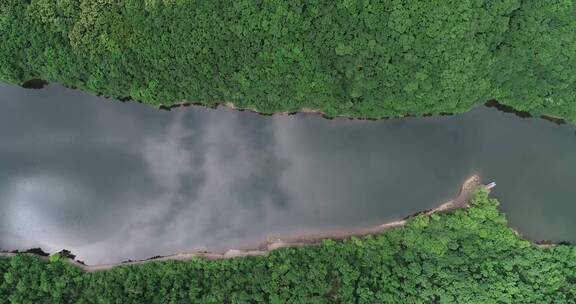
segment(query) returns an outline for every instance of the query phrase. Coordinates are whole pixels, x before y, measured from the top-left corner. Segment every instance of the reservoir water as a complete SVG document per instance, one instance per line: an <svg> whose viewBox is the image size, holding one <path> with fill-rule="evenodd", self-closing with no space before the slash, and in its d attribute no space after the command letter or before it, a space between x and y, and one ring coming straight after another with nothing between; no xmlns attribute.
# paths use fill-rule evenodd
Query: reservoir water
<svg viewBox="0 0 576 304"><path fill-rule="evenodd" d="M394 220L424 209L432 208L455 195L462 181L474 173L479 173L485 182L495 180L498 185L492 195L499 199L511 225L528 238L575 241L576 153L576 128L571 125L558 125L536 118L521 118L481 106L463 115L371 121L339 119L328 120L313 114L283 115L270 117L222 108L216 110L197 107L181 108L166 111L135 103L121 103L53 85L38 91L0 84L0 249L9 250L39 247L52 253L66 248L90 265L204 249L252 248L267 236L369 226Z"/></svg>

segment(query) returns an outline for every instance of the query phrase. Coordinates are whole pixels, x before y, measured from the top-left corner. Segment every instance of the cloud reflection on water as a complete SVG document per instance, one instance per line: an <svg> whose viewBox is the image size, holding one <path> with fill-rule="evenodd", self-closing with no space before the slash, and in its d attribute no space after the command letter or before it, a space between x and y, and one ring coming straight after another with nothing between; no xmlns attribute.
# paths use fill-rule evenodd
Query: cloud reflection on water
<svg viewBox="0 0 576 304"><path fill-rule="evenodd" d="M559 210L538 208L540 202L551 195L560 207L572 189L568 181L576 179L576 147L572 127L556 127L545 121L516 119L510 115L482 108L460 116L381 121L326 120L313 115L264 117L225 109L183 108L168 112L133 103L122 104L55 86L35 91L6 86L0 86L0 230L0 249L25 249L38 246L52 252L66 248L90 264L114 262L199 249L219 249L254 246L266 236L339 227L353 227L376 224L431 207L453 195L462 179L477 171L497 180L503 189L495 195L502 196L515 224L522 225L543 214L555 220L539 235L570 235L572 220ZM514 173L524 169L551 177L560 174L563 180L544 186L554 190L532 200L522 195L537 182L527 171L520 176ZM550 161L548 155L561 162ZM534 206L535 214L527 206ZM538 237L538 231L529 231Z"/></svg>

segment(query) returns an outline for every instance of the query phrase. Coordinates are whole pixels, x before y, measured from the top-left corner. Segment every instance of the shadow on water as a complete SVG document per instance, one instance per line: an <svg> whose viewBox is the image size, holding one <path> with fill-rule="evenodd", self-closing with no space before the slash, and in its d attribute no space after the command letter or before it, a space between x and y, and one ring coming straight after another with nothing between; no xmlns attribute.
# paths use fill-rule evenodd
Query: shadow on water
<svg viewBox="0 0 576 304"><path fill-rule="evenodd" d="M516 110L512 107L507 105L502 104L495 100L491 100L487 102L484 105L491 108L495 108L502 112L507 113L512 113L521 118L530 118L535 117L528 112ZM540 115L539 118L552 122L558 125L566 124L565 120L561 118L545 115Z"/></svg>
<svg viewBox="0 0 576 304"><path fill-rule="evenodd" d="M48 83L47 81L40 79L32 79L22 84L22 87L28 89L43 89Z"/></svg>

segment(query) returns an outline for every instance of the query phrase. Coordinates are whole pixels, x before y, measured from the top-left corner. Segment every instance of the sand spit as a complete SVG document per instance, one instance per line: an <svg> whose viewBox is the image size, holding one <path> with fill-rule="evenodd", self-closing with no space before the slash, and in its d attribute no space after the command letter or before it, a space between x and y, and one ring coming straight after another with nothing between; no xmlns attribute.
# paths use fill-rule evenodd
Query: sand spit
<svg viewBox="0 0 576 304"><path fill-rule="evenodd" d="M292 247L311 246L320 244L324 240L342 240L354 237L363 237L369 235L382 233L391 229L404 226L411 217L423 214L427 216L439 212L445 212L456 209L467 208L474 190L481 185L479 175L474 175L466 180L461 187L459 194L453 199L440 205L436 208L414 214L403 219L383 224L373 227L347 230L305 235L269 238L261 244L258 248L249 250L241 250L231 249L221 253L205 251L199 251L152 258L145 260L123 262L114 264L90 265L86 265L76 260L69 258L68 262L86 272L103 271L122 266L136 265L146 263L164 261L184 261L199 258L210 260L227 259L231 258L266 255L269 252L281 248ZM18 253L0 252L0 257L12 257L23 253ZM41 258L47 260L47 256L38 256Z"/></svg>

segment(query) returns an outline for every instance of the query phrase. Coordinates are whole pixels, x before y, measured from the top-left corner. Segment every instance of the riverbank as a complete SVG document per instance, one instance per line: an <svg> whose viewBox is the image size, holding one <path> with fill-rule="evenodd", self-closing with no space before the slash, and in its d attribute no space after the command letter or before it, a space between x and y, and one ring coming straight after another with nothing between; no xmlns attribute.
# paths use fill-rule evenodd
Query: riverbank
<svg viewBox="0 0 576 304"><path fill-rule="evenodd" d="M161 256L143 260L122 262L113 264L91 265L87 265L73 258L66 258L67 262L86 272L105 271L121 266L125 266L136 265L153 262L170 261L185 261L197 258L201 258L209 260L229 259L231 258L255 256L263 256L274 250L283 248L309 246L319 245L326 240L340 241L354 237L364 237L384 233L392 229L405 226L409 219L418 215L422 215L429 216L436 213L447 212L456 209L468 208L470 199L477 187L481 186L479 175L474 175L465 180L461 186L457 196L433 209L422 211L404 218L404 219L378 225L373 227L308 234L291 236L273 237L269 237L256 248L244 250L231 249L224 252L196 251L165 256ZM0 257L13 257L21 253L5 252L0 252ZM49 257L44 255L31 253L23 253L38 256L48 261Z"/></svg>
<svg viewBox="0 0 576 304"><path fill-rule="evenodd" d="M537 246L521 238L508 227L504 214L498 210L498 201L489 197L488 189L478 186L467 208L449 209L463 206L454 201L428 216L422 215L412 217L403 225L379 234L336 241L328 239L314 246L295 246L271 251L264 255L233 259L227 258L210 259L194 257L184 261L168 260L158 263L143 263L129 267L114 267L105 271L83 271L58 254L48 260L25 254L0 259L0 293L12 302L35 302L57 303L84 302L159 303L168 300L186 303L310 303L377 303L492 302L503 301L511 303L570 303L576 295L573 284L576 273L574 258L576 247L560 244L549 247Z"/></svg>
<svg viewBox="0 0 576 304"><path fill-rule="evenodd" d="M237 107L231 102L224 102L216 104L214 108L223 107L244 112L245 111L259 115L265 116L284 115L296 115L301 113L310 114L316 114L325 119L336 119L359 120L376 121L394 119L400 119L404 118L419 117L414 115L406 114L401 117L361 118L343 115L334 116L330 116L318 109L303 108L297 111L287 111L274 113L270 114L261 112L254 108L241 108ZM490 108L494 108L505 113L511 113L521 118L539 118L553 123L557 125L562 125L567 123L567 121L559 116L549 115L537 115L535 116L528 112L524 111L516 110L512 107L500 103L496 100L491 99L484 103L483 105ZM171 111L170 110L178 108L194 106L199 107L208 107L201 103L187 102L183 102L168 106L160 106L159 109ZM437 114L440 116L447 116L459 114L460 113L453 113L444 112ZM421 114L422 117L430 117L435 115L432 113ZM139 104L144 102L138 101Z"/></svg>
<svg viewBox="0 0 576 304"><path fill-rule="evenodd" d="M333 115L331 116L319 109L305 108L295 111L282 111L271 113L266 113L258 110L252 107L238 107L232 102L226 101L218 102L213 105L209 105L199 102L182 101L171 105L160 105L157 109L169 111L180 108L189 107L198 107L216 109L222 107L243 112L248 112L263 116L273 116L277 115L281 116L285 115L290 116L300 114L315 114L325 119L331 120L336 119L371 121L376 121L420 117L430 117L435 115L431 113L426 113L419 115L414 115L406 114L395 117L387 116L388 117L366 118L358 117L347 115ZM543 115L534 115L526 111L517 110L510 106L503 104L496 100L491 99L482 104L486 107L493 108L505 113L511 113L521 118L539 118L553 123L557 125L563 125L569 122L560 116L541 114ZM42 89L49 84L46 80L33 78L20 86L27 89ZM109 99L115 99L121 102L132 102L147 105L145 101L135 100L130 97L115 98L110 96L106 96L102 94L97 94L97 96ZM461 114L461 112L454 113L448 112L442 112L437 114L439 116L448 116ZM78 87L62 85L65 87L74 90L78 90Z"/></svg>
<svg viewBox="0 0 576 304"><path fill-rule="evenodd" d="M495 99L518 110L526 110L535 115L547 114L575 122L576 111L573 93L575 62L569 46L574 45L574 12L571 1L561 5L555 3L505 0L499 6L483 6L468 2L457 8L449 4L396 7L387 2L373 4L370 8L328 3L305 4L299 1L292 6L285 3L275 3L268 6L253 4L240 8L225 2L213 2L200 7L188 3L172 2L153 5L118 3L114 5L94 5L82 12L72 8L65 13L58 5L43 6L35 2L15 2L6 5L4 20L11 26L0 29L6 39L0 51L0 78L8 83L38 87L43 83L29 83L30 79L44 79L93 93L120 98L128 96L155 106L170 106L183 100L200 101L209 106L221 101L230 101L240 108L252 108L269 114L306 109L317 109L329 117L348 116L359 118L402 117L406 112L419 116L429 113L461 113L488 99ZM223 16L214 17L213 12L224 7ZM352 31L364 38L356 39L346 34ZM478 27L477 15L488 21ZM432 22L435 27L421 27L422 22ZM99 17L94 19L81 18L87 14ZM93 37L102 37L96 44ZM54 51L45 53L47 46ZM55 20L68 20L61 24Z"/></svg>

